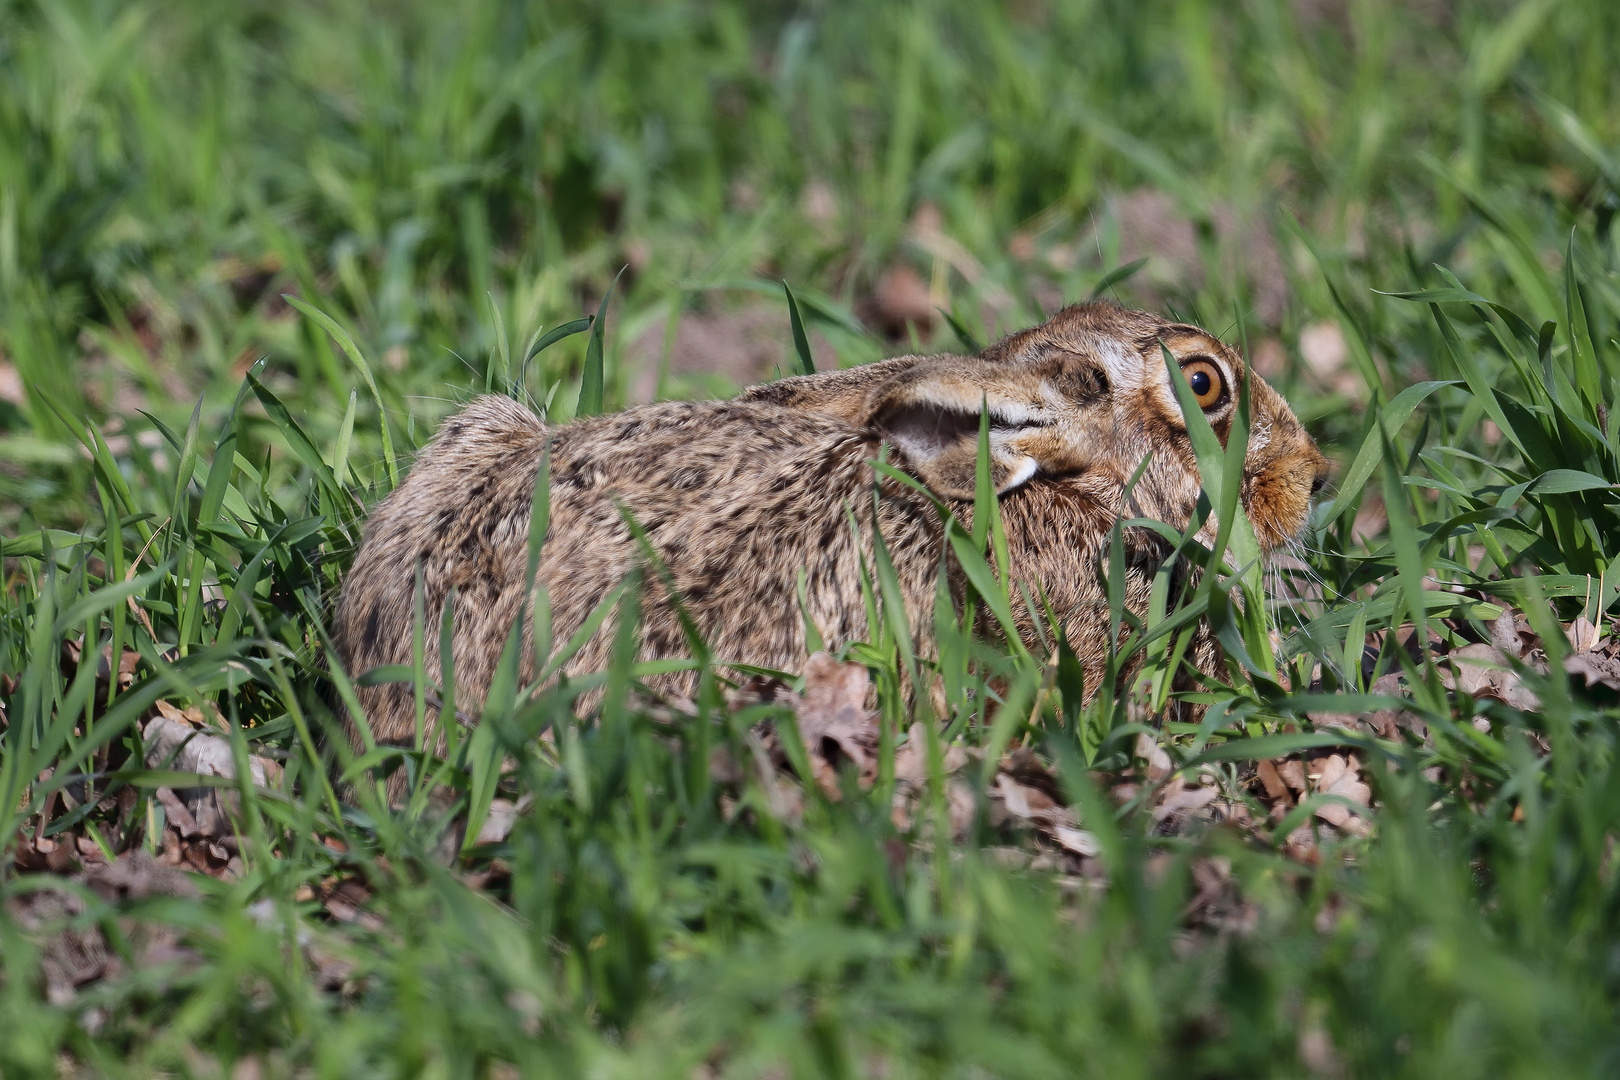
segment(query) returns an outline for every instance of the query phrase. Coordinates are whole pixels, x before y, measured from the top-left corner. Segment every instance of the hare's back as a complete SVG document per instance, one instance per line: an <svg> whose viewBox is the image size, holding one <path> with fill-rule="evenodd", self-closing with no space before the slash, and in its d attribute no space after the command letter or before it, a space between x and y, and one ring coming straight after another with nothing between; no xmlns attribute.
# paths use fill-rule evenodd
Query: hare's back
<svg viewBox="0 0 1620 1080"><path fill-rule="evenodd" d="M806 573L813 594L826 594L831 619L832 593L859 580L859 556L850 539L849 508L868 498L877 443L863 430L831 416L791 411L771 404L740 402L654 404L557 430L551 457L551 523L539 573L549 592L557 629L582 624L596 604L651 552L660 578L646 599L644 637L649 655L680 655L686 652L678 620L662 601L669 583L717 655L763 664L785 664L801 647L794 589L800 569Z"/></svg>

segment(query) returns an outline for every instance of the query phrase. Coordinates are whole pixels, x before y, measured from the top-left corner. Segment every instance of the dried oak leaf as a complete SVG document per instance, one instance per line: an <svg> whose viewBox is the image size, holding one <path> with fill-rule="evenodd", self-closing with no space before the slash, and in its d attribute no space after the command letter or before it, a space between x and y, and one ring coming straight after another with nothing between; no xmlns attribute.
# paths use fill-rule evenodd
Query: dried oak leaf
<svg viewBox="0 0 1620 1080"><path fill-rule="evenodd" d="M328 916L337 923L358 925L367 931L380 932L384 927L383 920L367 908L372 898L371 890L354 878L327 879L321 890L323 906Z"/></svg>
<svg viewBox="0 0 1620 1080"><path fill-rule="evenodd" d="M1533 711L1539 708L1539 698L1523 685L1520 673L1512 669L1508 656L1495 644L1480 643L1464 646L1452 651L1446 659L1446 667L1440 673L1442 685L1477 698L1489 698L1501 701L1516 709ZM1500 636L1493 631L1493 638Z"/></svg>
<svg viewBox="0 0 1620 1080"><path fill-rule="evenodd" d="M1583 653L1593 650L1597 645L1599 638L1599 628L1582 614L1564 628L1566 637L1574 653Z"/></svg>
<svg viewBox="0 0 1620 1080"><path fill-rule="evenodd" d="M1283 780L1276 760L1266 759L1259 762L1257 769L1257 775L1268 798L1281 806L1273 807L1277 809L1291 805L1293 801L1290 795L1288 786Z"/></svg>
<svg viewBox="0 0 1620 1080"><path fill-rule="evenodd" d="M317 982L323 989L331 991L349 991L354 989L352 978L359 965L349 953L354 946L333 935L318 932L294 916L291 938L300 948ZM244 912L263 930L285 934L288 928L283 913L270 898L261 898L248 905ZM313 890L301 887L294 900L301 903L313 898Z"/></svg>
<svg viewBox="0 0 1620 1080"><path fill-rule="evenodd" d="M1220 794L1214 786L1188 784L1184 777L1177 775L1169 780L1161 790L1152 811L1153 820L1157 825L1173 818L1176 824L1183 823L1214 802Z"/></svg>
<svg viewBox="0 0 1620 1080"><path fill-rule="evenodd" d="M1183 919L1188 925L1226 933L1247 933L1258 925L1261 910L1256 902L1243 896L1232 874L1231 860L1223 856L1207 856L1194 859L1190 869L1196 893L1183 909Z"/></svg>
<svg viewBox="0 0 1620 1080"><path fill-rule="evenodd" d="M510 835L518 817L529 809L534 801L533 793L525 793L516 802L500 798L492 799L485 819L475 840L476 844L493 844L502 842Z"/></svg>
<svg viewBox="0 0 1620 1080"><path fill-rule="evenodd" d="M1514 659L1524 659L1541 647L1541 642L1524 614L1508 609L1490 624L1489 633L1491 644L1501 653Z"/></svg>
<svg viewBox="0 0 1620 1080"><path fill-rule="evenodd" d="M1333 754L1318 762L1320 772L1313 777L1317 793L1337 796L1359 807L1370 807L1371 789L1361 778L1361 764L1356 755ZM1357 835L1364 835L1369 827L1365 818L1358 814L1343 802L1326 802L1315 809L1316 816L1342 831Z"/></svg>
<svg viewBox="0 0 1620 1080"><path fill-rule="evenodd" d="M927 731L921 723L914 723L909 730L907 741L897 748L895 756L895 777L897 781L891 806L891 820L897 830L906 831L912 827L914 811L925 794L929 773ZM954 776L979 754L955 744L941 747L942 775L947 778L946 803L953 835L959 838L965 837L976 813L976 803L970 787Z"/></svg>
<svg viewBox="0 0 1620 1080"><path fill-rule="evenodd" d="M1450 673L1442 672L1442 682L1450 688L1475 696L1489 696L1502 697L1514 675L1507 667L1507 659L1495 645L1481 643L1464 646L1451 652L1447 658Z"/></svg>
<svg viewBox="0 0 1620 1080"><path fill-rule="evenodd" d="M191 705L182 710L166 700L160 699L153 703L156 711L165 718L178 723L186 724L198 730L229 731L229 726L214 706L210 705L206 712L197 705Z"/></svg>
<svg viewBox="0 0 1620 1080"><path fill-rule="evenodd" d="M1156 783L1162 780L1173 771L1173 763L1168 754L1158 742L1145 731L1138 735L1135 747L1135 756L1146 763L1146 778L1151 783Z"/></svg>
<svg viewBox="0 0 1620 1080"><path fill-rule="evenodd" d="M119 691L127 690L133 683L135 671L140 661L139 653L125 648L121 653L117 669L116 684ZM73 674L77 671L83 652L83 640L64 640L60 647L60 656L64 674ZM112 676L111 647L110 641L101 651L98 657L95 677L100 688L105 688ZM105 694L97 696L104 701Z"/></svg>
<svg viewBox="0 0 1620 1080"><path fill-rule="evenodd" d="M915 783L926 782L928 771L927 733L921 723L914 723L909 730L907 742L898 748L895 755L895 775L897 780ZM967 751L959 745L941 746L941 761L943 773L949 775L956 773L967 764L970 759Z"/></svg>
<svg viewBox="0 0 1620 1080"><path fill-rule="evenodd" d="M819 652L810 657L804 669L805 691L792 702L800 732L816 774L814 779L831 798L839 795L837 773L841 761L851 762L863 787L877 778L878 714L864 708L869 681L864 665L839 662L827 653Z"/></svg>
<svg viewBox="0 0 1620 1080"><path fill-rule="evenodd" d="M1094 836L1079 828L1078 818L1072 810L1059 801L1060 789L1054 776L1031 750L1021 747L1005 756L987 793L991 802L992 825L1014 819L1027 823L1041 835L1074 855L1088 857L1098 855L1101 847Z"/></svg>
<svg viewBox="0 0 1620 1080"><path fill-rule="evenodd" d="M1278 775L1289 789L1297 794L1303 795L1308 789L1308 784L1303 762L1298 757L1276 762Z"/></svg>
<svg viewBox="0 0 1620 1080"><path fill-rule="evenodd" d="M164 711L165 702L159 702L159 715L149 720L143 732L148 765L208 777L235 779L235 763L229 739L200 730L191 720L171 705ZM230 818L237 808L237 793L227 788L199 787L176 792L191 820L177 824L183 836L217 838L231 836ZM248 761L252 782L261 789L279 786L282 771L278 763L250 754Z"/></svg>
<svg viewBox="0 0 1620 1080"><path fill-rule="evenodd" d="M1588 689L1600 684L1614 690L1620 690L1620 659L1595 652L1587 651L1567 657L1564 664L1566 672L1581 678Z"/></svg>

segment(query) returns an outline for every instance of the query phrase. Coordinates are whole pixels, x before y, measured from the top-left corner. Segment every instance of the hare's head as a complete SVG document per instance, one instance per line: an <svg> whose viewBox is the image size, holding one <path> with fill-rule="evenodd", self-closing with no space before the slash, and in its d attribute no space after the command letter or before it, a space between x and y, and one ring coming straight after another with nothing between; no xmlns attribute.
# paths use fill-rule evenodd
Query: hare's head
<svg viewBox="0 0 1620 1080"><path fill-rule="evenodd" d="M1150 462L1132 493L1131 514L1184 526L1194 512L1201 483L1186 422L1170 378L1164 352L1177 364L1223 446L1227 441L1245 381L1250 403L1251 427L1240 495L1262 547L1272 550L1299 532L1327 475L1327 463L1280 395L1250 372L1242 357L1203 329L1105 303L1070 306L1043 325L1009 336L978 355L905 358L829 376L785 380L755 393L794 406L832 412L881 432L906 467L940 495L958 501L974 497L980 410L988 411L993 478L999 494L1047 495L1081 509L1077 500L1118 513L1117 494L1144 459Z"/></svg>

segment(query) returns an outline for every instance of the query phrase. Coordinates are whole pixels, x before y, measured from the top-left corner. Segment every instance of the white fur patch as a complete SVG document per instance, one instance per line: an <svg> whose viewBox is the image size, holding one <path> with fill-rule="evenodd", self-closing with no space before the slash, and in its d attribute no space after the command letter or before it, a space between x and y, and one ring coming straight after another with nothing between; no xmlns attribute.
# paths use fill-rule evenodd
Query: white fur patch
<svg viewBox="0 0 1620 1080"><path fill-rule="evenodd" d="M1137 389L1143 384L1143 362L1141 356L1118 341L1107 339L1098 339L1095 343L1095 355L1102 363L1108 375L1111 387L1117 389Z"/></svg>
<svg viewBox="0 0 1620 1080"><path fill-rule="evenodd" d="M1034 457L1025 456L1008 478L1007 482L998 490L998 495L1003 495L1019 487L1030 480L1038 470L1039 465Z"/></svg>
<svg viewBox="0 0 1620 1080"><path fill-rule="evenodd" d="M1257 419L1251 431L1248 448L1251 453L1265 448L1271 440L1271 423L1268 417L1262 417Z"/></svg>

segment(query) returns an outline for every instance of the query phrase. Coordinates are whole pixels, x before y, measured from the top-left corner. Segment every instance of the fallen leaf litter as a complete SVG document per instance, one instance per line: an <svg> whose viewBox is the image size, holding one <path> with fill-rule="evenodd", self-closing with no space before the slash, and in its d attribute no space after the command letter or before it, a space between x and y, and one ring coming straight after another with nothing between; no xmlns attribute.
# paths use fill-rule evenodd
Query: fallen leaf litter
<svg viewBox="0 0 1620 1080"><path fill-rule="evenodd" d="M147 767L200 777L204 784L156 788L144 822L131 821L138 801L131 786L97 792L79 778L57 788L14 842L15 869L41 875L6 901L9 918L41 946L41 977L52 1002L70 1002L79 988L122 974L126 961L109 947L100 921L87 917L96 896L119 925L138 966L195 963L178 927L125 913L128 904L155 896L196 897L193 874L229 880L244 871L235 825L240 799L230 727L216 711L157 700L142 725ZM914 722L894 750L891 819L918 848L931 848L943 823L955 845L977 840L985 857L1003 866L1051 872L1072 886L1106 881L1101 845L1068 802L1055 770L1028 745L1013 746L989 769L981 809L972 774L984 771L983 749L958 743L931 747L926 726ZM1265 842L1300 864L1317 864L1324 840L1367 837L1376 810L1367 762L1358 750L1327 747L1260 761L1233 777L1178 769L1162 741L1143 732L1137 739L1131 768L1105 779L1115 803L1145 811L1157 835L1180 835L1225 823ZM880 714L870 707L867 669L820 652L807 661L802 694L773 679L750 678L727 697L730 708L787 703L803 752L790 754L783 725L764 719L747 734L745 763L718 748L709 762L728 817L738 812L749 780L764 794L753 805L791 825L804 815L806 781L827 800L842 799L848 783L867 791L879 780L882 738ZM1522 614L1509 611L1490 626L1490 641L1465 645L1436 655L1440 680L1453 693L1533 713L1540 704L1522 674L1549 670L1547 651ZM351 991L353 965L333 943L317 943L306 926L310 912L332 923L384 933L384 921L369 910L372 888L353 874L335 874L297 891L299 943L324 986ZM1193 896L1182 914L1188 925L1240 931L1257 919L1257 909L1238 895L1228 860L1204 855L1192 861ZM1563 669L1585 687L1620 691L1620 636L1581 618L1564 627ZM1379 739L1429 738L1421 720L1391 707L1364 715L1312 714L1317 730L1339 727ZM487 850L504 842L533 800L495 799L475 842ZM126 650L115 671L106 652L96 660L100 700L114 678L120 692L133 684L140 657ZM252 786L273 793L284 785L281 767L266 755L246 755ZM461 876L474 888L501 882L508 876L500 859ZM1368 692L1391 700L1405 697L1399 674L1378 678ZM283 917L269 900L260 900L248 914L263 925ZM943 798L930 805L930 756L936 753ZM89 800L117 825L97 832L84 805ZM63 648L62 664L76 669L83 658L78 644ZM110 772L120 765L105 748L96 770ZM16 687L0 685L0 725L5 724L4 701ZM695 711L680 701L664 703L674 715ZM1292 814L1295 822L1285 837L1272 834ZM1148 871L1169 858L1156 852ZM66 828L52 824L74 813ZM339 853L341 842L322 838Z"/></svg>

